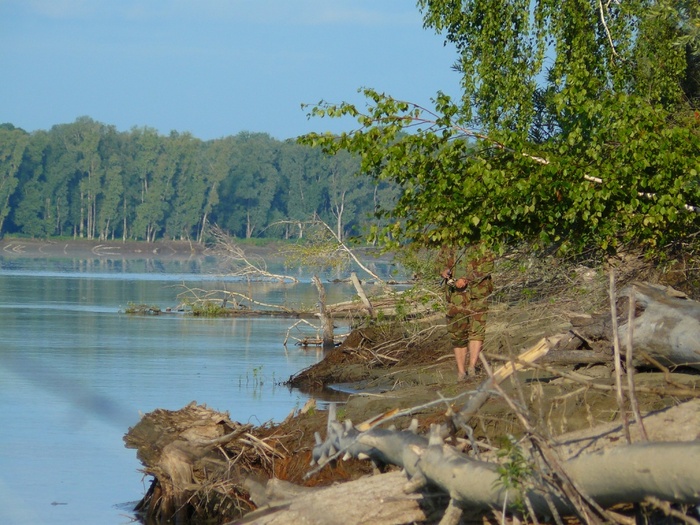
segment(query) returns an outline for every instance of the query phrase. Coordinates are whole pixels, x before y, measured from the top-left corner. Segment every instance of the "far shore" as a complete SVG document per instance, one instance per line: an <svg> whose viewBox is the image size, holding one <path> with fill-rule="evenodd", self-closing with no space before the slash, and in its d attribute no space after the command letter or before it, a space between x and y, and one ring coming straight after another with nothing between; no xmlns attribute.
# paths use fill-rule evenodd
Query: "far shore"
<svg viewBox="0 0 700 525"><path fill-rule="evenodd" d="M190 259L214 255L206 245L194 242L180 241L158 241L151 243L143 241L123 241L119 240L105 241L77 239L37 239L5 238L0 240L0 257L30 257L98 259ZM269 246L245 245L246 252L263 254L270 251L277 241L271 240Z"/></svg>

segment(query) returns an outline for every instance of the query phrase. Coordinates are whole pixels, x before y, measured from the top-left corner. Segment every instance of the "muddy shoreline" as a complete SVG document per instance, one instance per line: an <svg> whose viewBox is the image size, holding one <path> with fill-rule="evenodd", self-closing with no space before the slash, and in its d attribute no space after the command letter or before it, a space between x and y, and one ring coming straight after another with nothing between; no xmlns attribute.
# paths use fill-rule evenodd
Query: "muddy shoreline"
<svg viewBox="0 0 700 525"><path fill-rule="evenodd" d="M170 511L157 506L164 493L190 502L186 524L209 518L224 523L286 524L309 518L309 523L327 523L334 510L314 519L284 509L287 504L308 491L347 484L346 495L367 484L378 474L391 476L398 468L382 467L365 460L334 461L321 468L314 468L312 458L317 436L327 437L329 413L311 400L303 409L293 411L285 421L247 429L250 439L238 439L240 423L230 420L227 413L208 412L204 407L187 406L180 411L147 414L139 425L124 436L129 448L136 448L147 473L154 475L154 483L140 505L150 519ZM450 428L449 445L468 450L467 436L452 425L452 415L463 408L475 390L488 377L484 370L466 382L457 382L449 342L442 331L399 354L395 361L383 364L370 362L369 356L394 336L382 330L361 329L354 331L341 346L328 353L322 361L296 375L286 383L324 400L328 388L344 390L347 398L336 402L337 419L362 428L385 418L390 421L381 428L407 429L415 417L418 435L427 436L433 424ZM606 425L619 425L619 413L614 391L615 378L609 363L590 366L556 366L558 373L534 368L519 372L501 386L508 397L519 400L545 435L562 436L577 432L593 432ZM643 414L670 408L691 397L663 394L664 387L685 388L690 394L700 388L700 373L683 371L668 374L647 370L636 375L638 401ZM488 451L499 450L505 435L522 439L524 432L515 413L502 397L492 396L471 420L472 437ZM382 523L437 523L448 502L432 492L423 503L434 509L421 517L402 522L401 512L386 517ZM386 500L404 501L414 496L391 492L393 484L372 489L377 499L356 500L353 505L366 509L386 508ZM186 451L186 458L202 458L198 446L205 439L220 446L220 450L207 450L204 458L180 463L181 456L169 457L167 447L177 443L177 451ZM185 481L193 489L181 494L166 488L172 472L193 472ZM697 424L677 423L667 416L662 425L673 441L685 426L692 437L697 433ZM460 523L491 523L487 514L482 513ZM503 348L487 348L493 368L500 366L495 357ZM156 457L143 461L159 442L163 448ZM212 421L216 424L200 437L203 421ZM333 505L332 496L322 497L315 505ZM577 372L579 381L559 376ZM210 465L219 462L223 469L216 474ZM275 494L280 484L292 493ZM213 495L211 487L227 487ZM210 512L214 501L219 511ZM284 505L280 506L273 500L279 497ZM208 476L197 477L208 468ZM396 411L408 412L397 418ZM164 439L165 433L172 433L172 438ZM700 417L700 404L694 410Z"/></svg>
<svg viewBox="0 0 700 525"><path fill-rule="evenodd" d="M177 412L147 414L136 429L131 429L125 438L130 448L136 448L142 460L157 442L166 444L157 457L144 462L145 472L154 476L154 483L140 506L151 519L170 511L158 505L164 494L191 503L187 520L212 519L222 522L276 524L295 523L302 519L318 524L327 523L334 510L311 519L301 511L287 511L285 506L305 492L346 485L348 495L371 482L369 476L396 474L396 467L382 467L365 460L333 461L321 468L314 468L312 459L317 439L329 435L329 412L311 400L303 409L293 411L284 422L245 429L251 437L238 440L240 423L230 420L227 414L206 411L204 407L188 406ZM338 420L362 428L387 419L381 428L407 429L415 417L417 434L427 436L434 424L449 429L448 443L457 449L469 451L468 440L477 440L486 451L499 450L506 435L520 440L526 434L516 414L502 396L493 396L470 418L471 437L453 425L453 415L463 409L488 375L480 368L478 376L465 382L456 381L454 359L446 332L440 325L443 316L437 314L420 320L413 333L430 334L419 339L407 332L405 325L362 327L351 332L342 345L327 353L322 361L297 374L284 384L307 392L320 401L325 399L328 389L344 391L333 410ZM609 424L619 425L619 408L614 394L615 379L611 362L592 365L559 364L550 369L535 367L518 372L501 385L506 396L519 401L539 430L554 440L573 432L593 432ZM494 369L502 365L504 354L531 346L536 339L566 330L570 325L563 314L542 319L538 310L531 305L495 306L491 328L487 333L486 355ZM643 414L668 409L694 397L700 385L700 373L688 369L667 373L645 368L634 377L639 389L636 398ZM401 512L391 513L383 502L393 498L407 504L412 495L396 496L389 485L373 489L372 497L352 503L360 508L388 510L385 523L438 523L448 504L441 495L433 493L420 503L433 509L404 522ZM171 472L194 473L184 481L193 489L180 493L168 487ZM686 426L694 437L698 426L666 418L661 427L674 437ZM182 456L171 457L165 447L173 443L190 458L202 458L180 463ZM491 523L486 512L460 523ZM194 431L203 428L201 421L213 421L217 424L200 437ZM332 496L321 496L312 506L333 506ZM221 446L219 450L198 451L202 440ZM219 461L223 469L215 474L210 465ZM700 405L694 404L693 414L700 416ZM275 494L281 484L289 493ZM214 494L211 487L227 487ZM163 441L164 432L174 435ZM212 513L213 501L219 510ZM513 332L502 333L513 325ZM663 393L669 387L674 393ZM206 470L207 476L197 477Z"/></svg>

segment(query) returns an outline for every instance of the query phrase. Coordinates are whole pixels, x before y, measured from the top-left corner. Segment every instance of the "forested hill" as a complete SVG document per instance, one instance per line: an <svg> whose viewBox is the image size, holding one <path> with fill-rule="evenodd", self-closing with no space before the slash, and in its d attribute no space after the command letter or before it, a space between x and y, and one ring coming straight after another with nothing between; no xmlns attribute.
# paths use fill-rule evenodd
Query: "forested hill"
<svg viewBox="0 0 700 525"><path fill-rule="evenodd" d="M245 133L210 141L202 141L187 133L170 132L166 137L149 128L135 128L128 132L119 132L113 127L82 116L73 123L56 125L49 130L29 133L10 124L0 124L0 235L17 234L35 237L70 236L89 239L118 239L133 240L182 239L201 241L205 224L217 224L232 235L240 237L296 237L302 233L303 223L313 217L321 218L342 236L361 232L361 227L371 224L373 211L395 199L395 188L358 175L359 161L346 153L331 157L317 150L289 141L281 142L264 133Z"/></svg>

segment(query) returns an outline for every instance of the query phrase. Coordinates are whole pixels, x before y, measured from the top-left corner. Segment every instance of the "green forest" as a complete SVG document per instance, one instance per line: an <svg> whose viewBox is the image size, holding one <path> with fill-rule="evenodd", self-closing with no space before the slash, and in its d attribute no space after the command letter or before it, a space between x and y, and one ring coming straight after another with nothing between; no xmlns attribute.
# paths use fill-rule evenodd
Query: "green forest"
<svg viewBox="0 0 700 525"><path fill-rule="evenodd" d="M74 123L54 125L50 130L29 133L10 124L0 124L0 236L11 235L39 238L68 237L101 240L186 240L203 243L207 225L217 225L235 238L303 238L305 225L310 220L323 220L341 238L362 233L364 226L373 224L375 208L390 206L397 193L394 183L380 183L358 174L360 164L357 156L348 153L332 156L292 141L279 141L264 133L245 133L204 142L188 133L173 132L163 135L148 127L123 132L87 117L80 117Z"/></svg>

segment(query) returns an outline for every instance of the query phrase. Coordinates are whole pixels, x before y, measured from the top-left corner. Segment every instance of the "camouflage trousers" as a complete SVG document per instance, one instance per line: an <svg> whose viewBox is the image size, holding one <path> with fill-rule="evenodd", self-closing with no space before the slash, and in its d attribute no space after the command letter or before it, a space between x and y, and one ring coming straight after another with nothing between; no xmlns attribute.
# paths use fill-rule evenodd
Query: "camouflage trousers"
<svg viewBox="0 0 700 525"><path fill-rule="evenodd" d="M468 286L464 289L457 289L448 286L447 295L447 308L446 317L447 327L453 346L458 348L467 347L470 340L477 341L483 341L485 337L487 316L488 316L488 298L494 289L490 276L472 286Z"/></svg>

